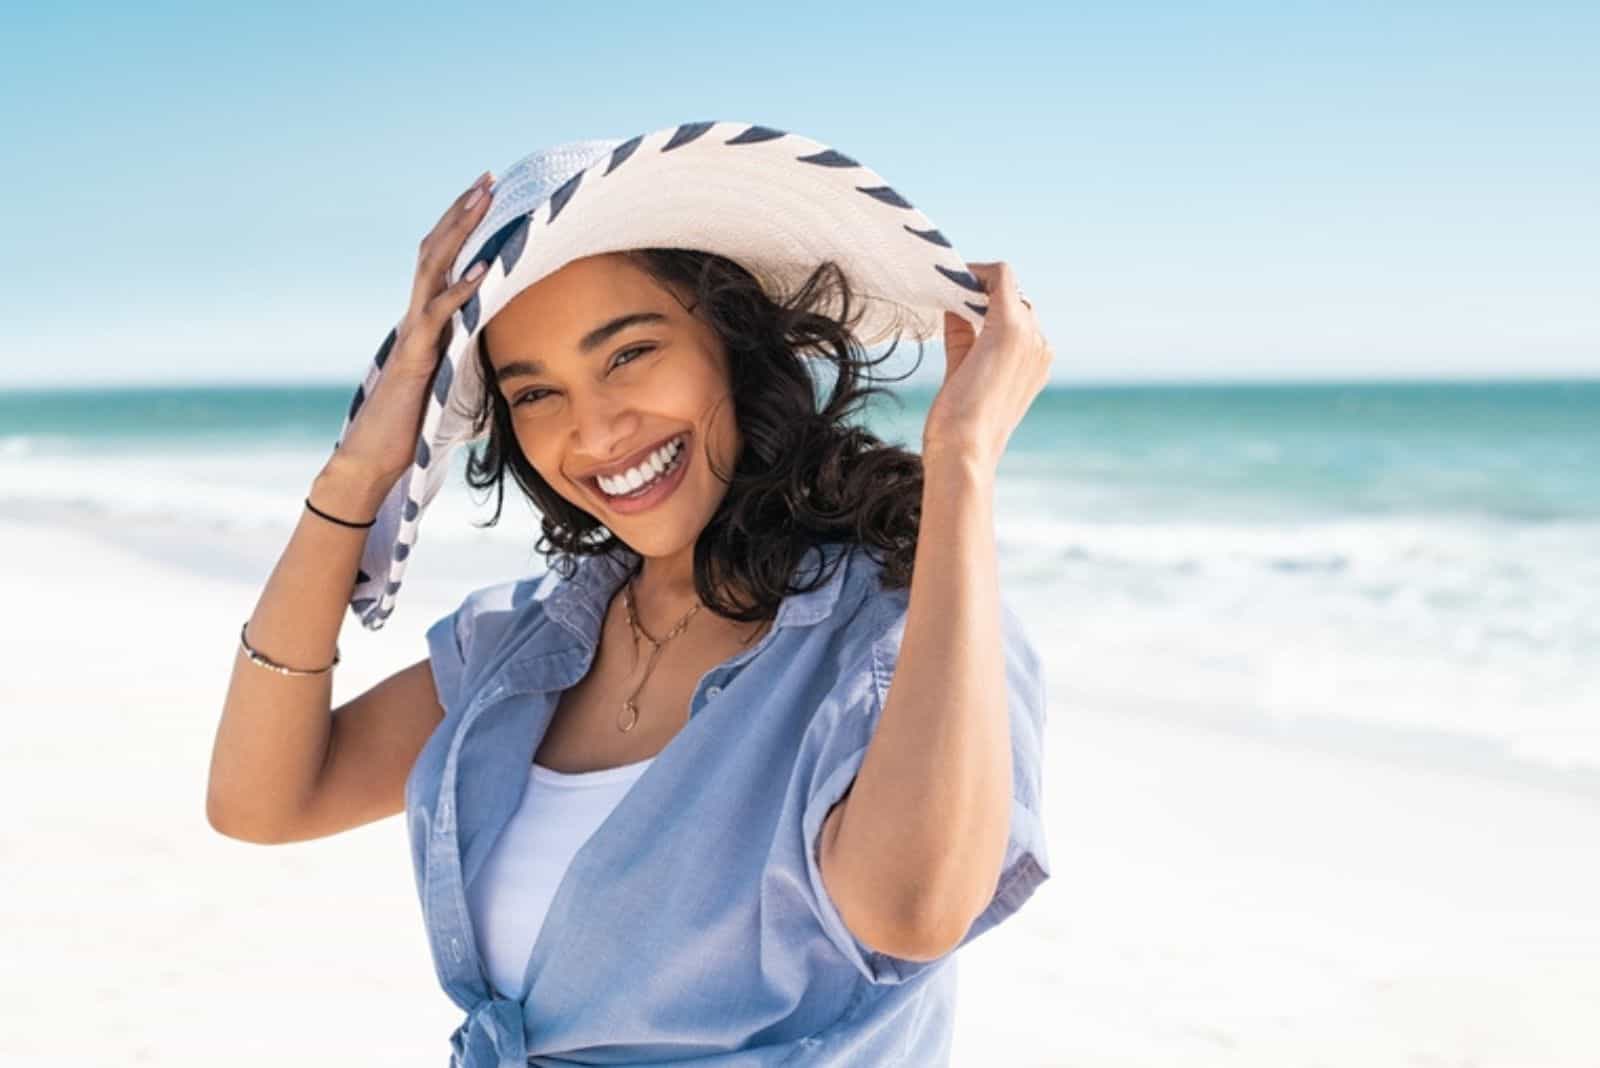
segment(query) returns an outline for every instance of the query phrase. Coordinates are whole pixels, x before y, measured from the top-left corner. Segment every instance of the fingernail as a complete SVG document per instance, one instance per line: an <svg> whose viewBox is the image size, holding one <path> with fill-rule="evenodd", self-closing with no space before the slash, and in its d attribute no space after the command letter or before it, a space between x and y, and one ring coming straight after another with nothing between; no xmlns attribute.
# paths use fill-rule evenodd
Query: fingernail
<svg viewBox="0 0 1600 1068"><path fill-rule="evenodd" d="M473 190L464 203L463 208L470 209L474 207L483 196L484 190L480 187Z"/></svg>
<svg viewBox="0 0 1600 1068"><path fill-rule="evenodd" d="M486 265L482 260L473 264L465 273L466 280L474 280L482 274L486 270Z"/></svg>

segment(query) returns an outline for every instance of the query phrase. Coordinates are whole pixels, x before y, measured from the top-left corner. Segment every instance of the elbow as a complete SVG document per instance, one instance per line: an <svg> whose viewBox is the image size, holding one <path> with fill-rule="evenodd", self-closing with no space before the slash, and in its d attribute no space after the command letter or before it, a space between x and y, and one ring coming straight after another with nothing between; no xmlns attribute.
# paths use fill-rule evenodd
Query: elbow
<svg viewBox="0 0 1600 1068"><path fill-rule="evenodd" d="M910 892L903 882L885 879L873 865L852 865L841 852L838 833L845 805L839 804L825 821L818 851L819 866L825 890L841 920L855 940L875 952L918 962L935 960L959 945L971 922L955 923L956 913L945 898L924 891Z"/></svg>
<svg viewBox="0 0 1600 1068"><path fill-rule="evenodd" d="M936 960L946 955L958 944L956 940L949 940L925 934L914 934L892 942L885 948L879 948L879 952L901 959L920 963L924 963Z"/></svg>
<svg viewBox="0 0 1600 1068"><path fill-rule="evenodd" d="M853 914L858 919L865 910L872 920L859 920L864 936L857 934L861 941L879 952L912 961L925 962L939 959L958 947L966 937L983 905L971 906L953 892L931 898L924 896L911 900L902 899L889 908L881 907L875 912L858 907ZM855 929L855 922L847 918L845 923Z"/></svg>
<svg viewBox="0 0 1600 1068"><path fill-rule="evenodd" d="M930 909L915 908L902 901L892 905L868 905L857 899L847 897L838 902L840 917L858 941L874 951L906 960L924 962L938 959L956 947L964 936L968 923L956 930L946 909L942 914Z"/></svg>
<svg viewBox="0 0 1600 1068"><path fill-rule="evenodd" d="M943 957L961 944L972 924L973 918L970 912L951 906L946 902L941 908L927 907L918 913L918 920L903 928L900 937L901 952L895 954L910 960L925 962Z"/></svg>
<svg viewBox="0 0 1600 1068"><path fill-rule="evenodd" d="M899 920L875 925L857 936L862 943L878 952L908 961L925 962L936 960L953 950L960 942L961 934L952 934L949 928L926 923L917 923Z"/></svg>
<svg viewBox="0 0 1600 1068"><path fill-rule="evenodd" d="M206 819L212 830L223 836L237 841L266 845L282 844L291 840L280 828L268 827L257 821L244 820L216 794L208 792L206 803Z"/></svg>

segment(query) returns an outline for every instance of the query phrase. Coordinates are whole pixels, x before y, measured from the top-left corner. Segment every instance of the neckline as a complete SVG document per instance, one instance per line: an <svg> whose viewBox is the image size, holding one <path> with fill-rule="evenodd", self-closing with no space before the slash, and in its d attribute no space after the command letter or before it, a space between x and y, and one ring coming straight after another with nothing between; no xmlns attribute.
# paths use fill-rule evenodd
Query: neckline
<svg viewBox="0 0 1600 1068"><path fill-rule="evenodd" d="M609 551L580 555L572 577L554 583L542 600L544 613L582 641L580 648L591 650L597 642L607 607L642 559L641 555L620 541ZM788 594L781 600L767 635L786 627L811 625L821 621L833 611L844 587L855 542L844 539L835 539L810 545L790 576L796 583L821 578L813 589Z"/></svg>
<svg viewBox="0 0 1600 1068"><path fill-rule="evenodd" d="M652 756L642 760L622 765L579 772L565 772L550 768L536 762L530 764L529 783L538 782L550 785L573 788L608 784L635 777L643 772L657 757Z"/></svg>

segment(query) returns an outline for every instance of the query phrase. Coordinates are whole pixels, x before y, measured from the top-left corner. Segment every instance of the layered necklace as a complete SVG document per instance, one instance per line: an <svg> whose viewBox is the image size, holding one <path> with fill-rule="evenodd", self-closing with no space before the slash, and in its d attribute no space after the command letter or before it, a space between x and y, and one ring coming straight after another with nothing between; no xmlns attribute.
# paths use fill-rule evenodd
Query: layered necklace
<svg viewBox="0 0 1600 1068"><path fill-rule="evenodd" d="M651 643L652 647L644 673L632 694L623 701L617 722L618 730L625 733L631 731L638 722L639 714L636 699L653 670L658 655L665 644L682 632L701 605L698 601L662 638L656 639L644 631L637 618L633 596L633 578L624 584L624 601L628 622L635 638L635 649L640 638ZM764 624L741 641L740 645L747 645L766 628Z"/></svg>

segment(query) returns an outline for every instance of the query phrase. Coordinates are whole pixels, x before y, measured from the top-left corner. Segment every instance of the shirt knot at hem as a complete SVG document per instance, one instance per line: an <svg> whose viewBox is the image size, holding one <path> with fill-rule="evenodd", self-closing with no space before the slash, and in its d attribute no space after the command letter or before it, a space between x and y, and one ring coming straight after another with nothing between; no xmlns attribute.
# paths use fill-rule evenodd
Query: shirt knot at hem
<svg viewBox="0 0 1600 1068"><path fill-rule="evenodd" d="M451 1036L452 1057L451 1068L526 1068L528 1057L522 1005L519 1001L502 997L489 997L475 1006Z"/></svg>

